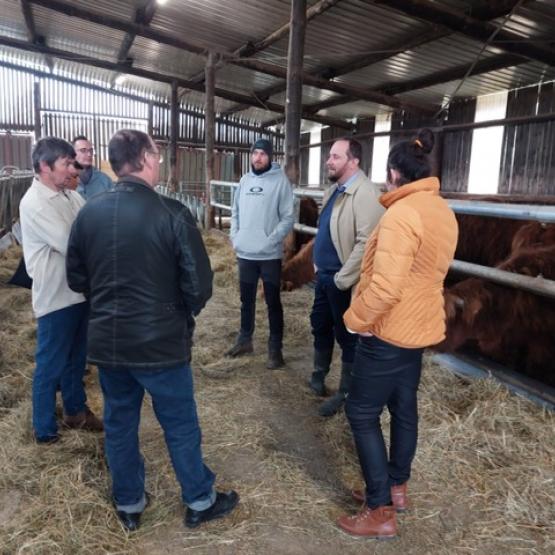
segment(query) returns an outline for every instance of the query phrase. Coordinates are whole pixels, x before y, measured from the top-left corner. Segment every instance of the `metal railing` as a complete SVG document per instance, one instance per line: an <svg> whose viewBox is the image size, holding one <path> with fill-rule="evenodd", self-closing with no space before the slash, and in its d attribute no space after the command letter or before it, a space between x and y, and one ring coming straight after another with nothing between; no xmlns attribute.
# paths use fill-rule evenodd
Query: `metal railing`
<svg viewBox="0 0 555 555"><path fill-rule="evenodd" d="M493 217L537 221L545 223L555 223L555 206L516 205L470 200L469 201L450 199L446 201L455 213L477 215ZM541 276L533 277L470 263L454 259L450 267L452 271L479 278L487 279L496 283L551 298L555 298L555 281L546 279ZM211 205L220 209L231 211L234 190L238 187L238 183L218 181L211 181ZM321 200L325 192L321 189L295 187L293 191L296 201L296 208L297 220L294 225L295 230L306 234L316 235L318 228L307 226L298 222L300 198L306 197ZM229 204L224 204L221 197L224 188L228 188Z"/></svg>

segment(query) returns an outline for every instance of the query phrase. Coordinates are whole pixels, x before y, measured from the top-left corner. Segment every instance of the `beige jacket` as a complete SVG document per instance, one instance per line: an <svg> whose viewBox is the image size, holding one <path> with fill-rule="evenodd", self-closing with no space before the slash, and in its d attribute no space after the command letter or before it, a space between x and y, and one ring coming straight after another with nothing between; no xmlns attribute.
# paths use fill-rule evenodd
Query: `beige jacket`
<svg viewBox="0 0 555 555"><path fill-rule="evenodd" d="M367 238L378 223L385 210L379 202L381 192L376 184L371 183L363 172L359 171L358 177L334 203L330 223L330 232L332 240L342 265L341 270L335 275L334 280L337 287L342 290L347 290L359 281L361 263ZM335 183L324 193L323 206L325 206L337 187Z"/></svg>

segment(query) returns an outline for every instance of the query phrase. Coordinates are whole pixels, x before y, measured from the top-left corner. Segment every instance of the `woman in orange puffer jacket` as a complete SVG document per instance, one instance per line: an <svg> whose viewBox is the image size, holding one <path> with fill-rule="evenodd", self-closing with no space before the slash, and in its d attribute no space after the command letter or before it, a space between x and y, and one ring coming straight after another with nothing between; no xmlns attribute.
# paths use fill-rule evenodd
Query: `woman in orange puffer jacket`
<svg viewBox="0 0 555 555"><path fill-rule="evenodd" d="M388 156L387 177L388 192L379 199L387 211L368 240L362 264L360 281L344 320L348 330L359 335L350 390L347 398L346 411L353 433L366 486L366 492L353 492L354 497L366 500L363 510L357 515L340 517L338 525L349 533L365 537L387 538L396 536L396 512L407 509L406 488L417 443L417 391L420 379L423 348L441 342L445 335L445 317L443 301L443 282L455 252L458 230L454 214L439 194L439 179L432 177L428 155L433 148L434 136L430 130L422 130L414 140L401 142L392 147ZM391 444L388 458L380 424L380 416L386 404L391 415Z"/></svg>

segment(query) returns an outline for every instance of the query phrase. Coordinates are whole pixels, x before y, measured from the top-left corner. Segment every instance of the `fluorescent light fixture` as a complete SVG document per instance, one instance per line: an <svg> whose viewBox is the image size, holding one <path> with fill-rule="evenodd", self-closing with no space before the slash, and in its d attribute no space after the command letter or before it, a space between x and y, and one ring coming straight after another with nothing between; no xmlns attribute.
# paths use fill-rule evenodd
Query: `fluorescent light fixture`
<svg viewBox="0 0 555 555"><path fill-rule="evenodd" d="M161 5L165 5L167 2L167 0L157 0L157 4Z"/></svg>

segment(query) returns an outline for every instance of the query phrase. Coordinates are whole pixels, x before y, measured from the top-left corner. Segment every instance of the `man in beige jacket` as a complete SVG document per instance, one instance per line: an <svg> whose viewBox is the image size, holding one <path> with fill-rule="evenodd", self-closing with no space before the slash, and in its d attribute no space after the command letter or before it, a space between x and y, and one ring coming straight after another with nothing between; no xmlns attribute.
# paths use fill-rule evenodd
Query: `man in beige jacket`
<svg viewBox="0 0 555 555"><path fill-rule="evenodd" d="M314 369L310 381L310 387L319 396L326 396L325 378L330 369L335 339L342 349L342 369L339 390L321 405L319 412L323 416L330 416L336 413L344 403L350 380L357 337L347 331L343 322L343 314L349 308L352 287L358 282L362 257L367 238L385 211L378 201L380 193L378 187L370 182L360 168L362 148L358 141L346 138L337 140L332 146L326 165L332 186L326 191L320 216L318 233L315 240L313 257L317 279L314 302L310 318L314 340Z"/></svg>

